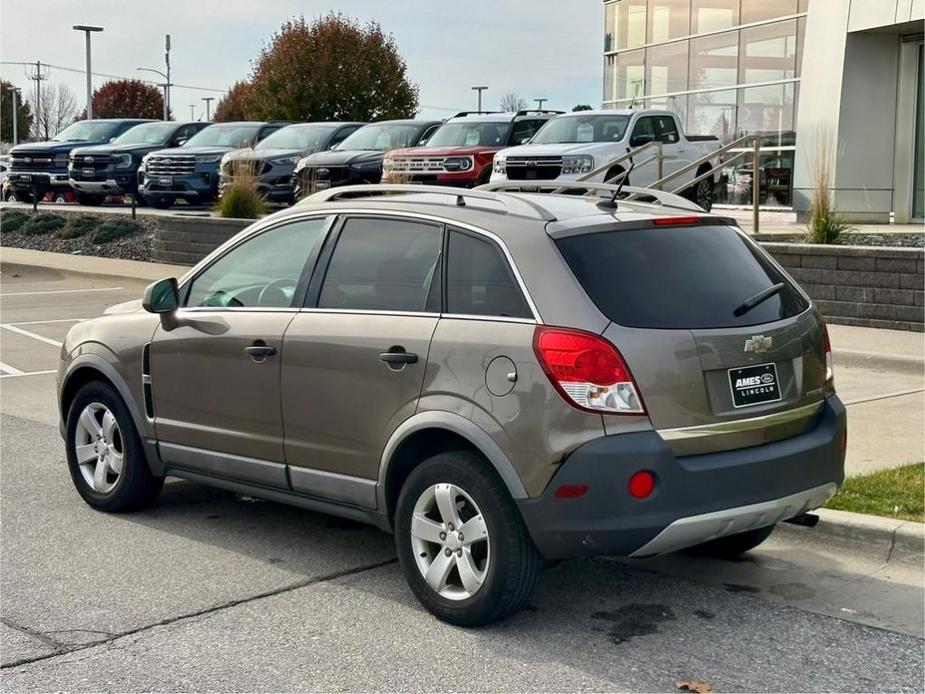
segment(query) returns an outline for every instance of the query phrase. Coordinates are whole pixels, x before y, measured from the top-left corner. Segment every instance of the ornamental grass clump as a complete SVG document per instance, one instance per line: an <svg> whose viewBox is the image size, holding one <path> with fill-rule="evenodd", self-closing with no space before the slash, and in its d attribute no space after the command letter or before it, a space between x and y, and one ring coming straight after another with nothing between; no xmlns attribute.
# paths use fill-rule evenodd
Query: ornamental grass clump
<svg viewBox="0 0 925 694"><path fill-rule="evenodd" d="M836 244L841 242L843 234L852 229L835 210L832 190L833 174L836 150L831 130L819 130L816 134L816 145L812 167L812 178L813 188L810 203L806 240L810 243L823 244Z"/></svg>
<svg viewBox="0 0 925 694"><path fill-rule="evenodd" d="M256 219L266 214L267 208L265 197L261 194L257 186L257 164L251 161L241 160L232 163L231 181L224 189L215 209L219 216L228 218L249 219Z"/></svg>

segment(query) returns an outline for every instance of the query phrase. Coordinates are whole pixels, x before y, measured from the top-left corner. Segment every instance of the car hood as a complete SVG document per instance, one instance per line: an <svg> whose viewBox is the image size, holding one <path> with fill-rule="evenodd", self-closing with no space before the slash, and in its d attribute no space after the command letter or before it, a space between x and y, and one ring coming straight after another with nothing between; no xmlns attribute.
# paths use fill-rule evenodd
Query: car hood
<svg viewBox="0 0 925 694"><path fill-rule="evenodd" d="M143 153L155 151L162 149L164 145L154 145L141 143L119 145L115 144L104 144L92 146L82 146L73 150L73 154L90 155L98 154L103 155L110 155L124 153Z"/></svg>
<svg viewBox="0 0 925 694"><path fill-rule="evenodd" d="M457 147L421 147L392 150L390 154L394 156L409 157L435 157L476 155L481 153L492 154L502 148L499 147L479 146L459 146Z"/></svg>
<svg viewBox="0 0 925 694"><path fill-rule="evenodd" d="M615 141L611 142L572 143L552 144L526 144L504 149L499 153L505 156L556 156L586 154L594 156L600 154L614 155L614 146L620 143Z"/></svg>
<svg viewBox="0 0 925 694"><path fill-rule="evenodd" d="M191 147L185 146L183 147L162 149L153 151L153 155L175 156L190 155L217 155L226 153L234 150L235 148L228 146L198 146Z"/></svg>
<svg viewBox="0 0 925 694"><path fill-rule="evenodd" d="M286 157L299 157L311 153L312 149L307 152L301 149L276 148L256 150L249 148L234 150L228 154L228 158L234 160L247 160L262 161Z"/></svg>
<svg viewBox="0 0 925 694"><path fill-rule="evenodd" d="M103 311L103 315L124 314L138 312L142 310L142 299L134 299L128 301L110 306Z"/></svg>
<svg viewBox="0 0 925 694"><path fill-rule="evenodd" d="M383 151L373 150L326 150L328 151L317 152L299 161L299 168L309 167L342 166L372 162L381 162L384 155Z"/></svg>
<svg viewBox="0 0 925 694"><path fill-rule="evenodd" d="M46 141L47 142L37 142L22 144L12 148L11 155L37 153L47 154L68 153L76 148L92 145L99 145L108 144L108 141L72 142L68 142Z"/></svg>

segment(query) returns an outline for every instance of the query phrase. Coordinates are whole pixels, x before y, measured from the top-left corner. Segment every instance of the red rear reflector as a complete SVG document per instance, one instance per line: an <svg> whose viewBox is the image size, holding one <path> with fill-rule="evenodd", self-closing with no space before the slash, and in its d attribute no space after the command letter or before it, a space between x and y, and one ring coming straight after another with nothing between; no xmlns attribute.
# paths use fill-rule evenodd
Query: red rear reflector
<svg viewBox="0 0 925 694"><path fill-rule="evenodd" d="M534 350L538 360L552 383L569 402L579 408L614 413L641 414L645 411L629 369L617 349L609 342L598 335L576 330L538 326L534 335Z"/></svg>
<svg viewBox="0 0 925 694"><path fill-rule="evenodd" d="M555 491L554 496L557 498L576 498L584 495L589 489L588 485L570 484L561 486Z"/></svg>
<svg viewBox="0 0 925 694"><path fill-rule="evenodd" d="M698 225L700 218L695 216L677 216L675 217L656 218L652 220L653 224L657 226L674 225Z"/></svg>
<svg viewBox="0 0 925 694"><path fill-rule="evenodd" d="M844 430L841 435L840 442L841 452L845 452L847 448L847 430Z"/></svg>
<svg viewBox="0 0 925 694"><path fill-rule="evenodd" d="M628 487L630 493L634 498L641 499L647 498L652 492L655 486L655 477L650 471L641 471L634 474L630 479Z"/></svg>

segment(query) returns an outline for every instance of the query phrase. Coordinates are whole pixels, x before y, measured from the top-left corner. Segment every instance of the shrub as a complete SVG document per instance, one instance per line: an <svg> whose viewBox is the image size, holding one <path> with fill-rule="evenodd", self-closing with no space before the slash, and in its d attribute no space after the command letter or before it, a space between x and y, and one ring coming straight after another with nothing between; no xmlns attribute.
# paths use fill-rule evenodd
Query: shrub
<svg viewBox="0 0 925 694"><path fill-rule="evenodd" d="M245 219L255 219L266 214L266 202L256 185L257 177L254 162L240 161L232 163L232 178L230 183L225 189L216 206L216 211L221 217Z"/></svg>
<svg viewBox="0 0 925 694"><path fill-rule="evenodd" d="M121 219L112 221L105 221L99 224L89 235L89 240L95 244L100 244L109 242L113 240L131 235L138 231L139 228L137 222L126 219Z"/></svg>
<svg viewBox="0 0 925 694"><path fill-rule="evenodd" d="M0 215L0 231L5 232L14 232L19 231L23 224L27 221L29 214L16 210L4 210Z"/></svg>
<svg viewBox="0 0 925 694"><path fill-rule="evenodd" d="M840 244L842 234L851 228L835 210L831 187L832 183L835 154L835 147L831 130L819 129L816 133L816 143L815 154L812 166L813 188L809 211L809 219L806 239L809 243L826 244Z"/></svg>
<svg viewBox="0 0 925 694"><path fill-rule="evenodd" d="M30 235L44 235L59 229L65 225L68 221L62 216L54 213L40 212L30 216L21 227L21 232Z"/></svg>
<svg viewBox="0 0 925 694"><path fill-rule="evenodd" d="M86 235L92 232L101 224L102 220L98 217L84 216L73 217L68 221L67 225L55 231L54 235L59 238L64 239L71 239Z"/></svg>

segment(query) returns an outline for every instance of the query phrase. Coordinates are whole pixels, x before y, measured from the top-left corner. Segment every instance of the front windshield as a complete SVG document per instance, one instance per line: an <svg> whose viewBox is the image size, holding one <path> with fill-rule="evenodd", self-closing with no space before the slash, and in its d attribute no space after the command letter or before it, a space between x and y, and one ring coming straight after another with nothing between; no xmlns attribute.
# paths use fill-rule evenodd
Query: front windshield
<svg viewBox="0 0 925 694"><path fill-rule="evenodd" d="M507 144L511 128L511 121L497 122L475 121L456 121L446 123L438 129L426 144L426 148L473 146L498 147Z"/></svg>
<svg viewBox="0 0 925 694"><path fill-rule="evenodd" d="M362 127L346 138L336 149L341 150L352 150L385 151L412 146L419 130L418 126L402 124L377 124Z"/></svg>
<svg viewBox="0 0 925 694"><path fill-rule="evenodd" d="M151 123L139 125L132 128L115 140L113 144L139 144L160 145L167 144L171 137L175 132L178 124L170 122L162 122L160 123Z"/></svg>
<svg viewBox="0 0 925 694"><path fill-rule="evenodd" d="M572 116L563 116L550 120L536 133L531 142L533 144L552 144L598 142L616 142L623 139L630 117L626 115L612 114L604 115Z"/></svg>
<svg viewBox="0 0 925 694"><path fill-rule="evenodd" d="M291 125L278 130L268 136L254 147L255 150L281 149L307 151L319 149L333 128L332 126L322 125Z"/></svg>
<svg viewBox="0 0 925 694"><path fill-rule="evenodd" d="M70 142L86 142L107 141L112 138L121 124L112 122L88 121L81 121L73 124L61 131L53 139L53 141Z"/></svg>
<svg viewBox="0 0 925 694"><path fill-rule="evenodd" d="M229 147L235 149L250 147L261 126L257 124L235 125L231 124L223 125L218 124L208 126L190 139L185 146L189 147L206 146Z"/></svg>

